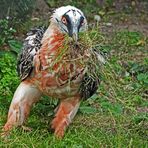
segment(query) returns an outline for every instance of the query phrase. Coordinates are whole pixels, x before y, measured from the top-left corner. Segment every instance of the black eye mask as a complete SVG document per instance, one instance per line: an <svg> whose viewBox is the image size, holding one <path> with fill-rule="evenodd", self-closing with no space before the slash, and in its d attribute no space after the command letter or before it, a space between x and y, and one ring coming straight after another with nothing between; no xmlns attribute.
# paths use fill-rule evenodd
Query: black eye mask
<svg viewBox="0 0 148 148"><path fill-rule="evenodd" d="M72 23L70 18L69 15L65 14L62 16L65 17L67 21L67 25L66 25L68 30L71 36L72 34ZM81 16L78 22L78 33L80 28L81 27L84 20L84 18L85 17Z"/></svg>
<svg viewBox="0 0 148 148"><path fill-rule="evenodd" d="M80 28L81 27L84 20L84 18L85 17L81 16L79 22L78 29L78 33Z"/></svg>
<svg viewBox="0 0 148 148"><path fill-rule="evenodd" d="M72 36L73 28L72 23L70 17L66 14L64 14L63 17L65 17L67 22L67 25L66 25L70 36Z"/></svg>

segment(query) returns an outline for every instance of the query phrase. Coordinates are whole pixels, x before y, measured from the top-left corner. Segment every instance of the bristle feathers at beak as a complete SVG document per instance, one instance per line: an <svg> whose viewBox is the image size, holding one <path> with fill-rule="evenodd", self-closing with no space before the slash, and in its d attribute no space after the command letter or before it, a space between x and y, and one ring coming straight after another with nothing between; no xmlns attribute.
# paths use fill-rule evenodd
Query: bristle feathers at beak
<svg viewBox="0 0 148 148"><path fill-rule="evenodd" d="M78 40L78 33L73 33L73 36L72 37L75 42L76 44Z"/></svg>
<svg viewBox="0 0 148 148"><path fill-rule="evenodd" d="M77 44L78 38L78 28L76 27L71 27L71 30L69 30L69 36L73 38L73 39Z"/></svg>

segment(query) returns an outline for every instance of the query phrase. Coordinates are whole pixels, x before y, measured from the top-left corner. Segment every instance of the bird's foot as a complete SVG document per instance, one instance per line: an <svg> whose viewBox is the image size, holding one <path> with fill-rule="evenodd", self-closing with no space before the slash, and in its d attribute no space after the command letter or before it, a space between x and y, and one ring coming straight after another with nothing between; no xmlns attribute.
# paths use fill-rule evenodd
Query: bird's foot
<svg viewBox="0 0 148 148"><path fill-rule="evenodd" d="M22 131L31 132L32 130L32 128L25 126L22 125L21 128L24 130Z"/></svg>
<svg viewBox="0 0 148 148"><path fill-rule="evenodd" d="M2 131L2 133L0 133L0 137L3 138L8 137L10 135L10 131L12 128L13 127L9 124L5 124L5 126L3 126Z"/></svg>
<svg viewBox="0 0 148 148"><path fill-rule="evenodd" d="M0 139L5 140L3 141L7 141L8 140L10 136L10 132L8 131L2 131L2 133L0 133Z"/></svg>
<svg viewBox="0 0 148 148"><path fill-rule="evenodd" d="M67 120L66 119L60 120L59 118L55 118L55 120L54 118L51 124L51 128L54 129L54 133L56 137L61 139L62 137L63 139L64 135L66 128L68 125L69 124Z"/></svg>

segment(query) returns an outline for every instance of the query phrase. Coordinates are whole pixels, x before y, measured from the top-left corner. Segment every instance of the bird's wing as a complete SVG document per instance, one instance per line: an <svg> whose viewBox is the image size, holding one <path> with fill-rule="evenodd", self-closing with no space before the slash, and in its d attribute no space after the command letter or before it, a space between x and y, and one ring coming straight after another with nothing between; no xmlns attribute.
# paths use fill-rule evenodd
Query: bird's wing
<svg viewBox="0 0 148 148"><path fill-rule="evenodd" d="M103 54L104 53L100 51L95 48L92 49L95 54L97 57L99 63L101 64L105 64L106 62L105 57L104 59L105 55Z"/></svg>
<svg viewBox="0 0 148 148"><path fill-rule="evenodd" d="M87 67L87 71L83 77L82 82L80 86L80 89L81 97L84 99L90 98L97 90L98 88L99 83L100 85L100 71L99 73L100 69L100 66L106 62L104 57L102 56L104 55L101 55L100 51L99 51L95 49L91 49L91 50L93 54L92 59L89 60Z"/></svg>
<svg viewBox="0 0 148 148"><path fill-rule="evenodd" d="M98 89L98 85L100 84L99 76L95 77L92 75L94 74L90 75L89 73L85 73L85 74L82 80L80 87L80 92L81 96L83 99L87 99L91 97L97 90Z"/></svg>
<svg viewBox="0 0 148 148"><path fill-rule="evenodd" d="M44 27L37 27L39 28L35 28L31 30L31 31L27 33L27 36L24 42L22 50L18 58L17 69L19 75L21 79L22 80L26 79L30 74L33 68L33 63L34 57L39 49L40 49L41 45L42 45L41 42L44 32L45 34L46 28Z"/></svg>

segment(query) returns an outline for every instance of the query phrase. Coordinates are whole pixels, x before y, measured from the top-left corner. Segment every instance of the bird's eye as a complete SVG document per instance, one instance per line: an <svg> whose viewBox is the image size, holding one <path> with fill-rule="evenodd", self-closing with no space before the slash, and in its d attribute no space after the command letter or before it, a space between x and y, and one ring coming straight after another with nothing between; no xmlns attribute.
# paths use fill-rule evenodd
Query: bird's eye
<svg viewBox="0 0 148 148"><path fill-rule="evenodd" d="M84 25L84 20L81 21L81 26Z"/></svg>
<svg viewBox="0 0 148 148"><path fill-rule="evenodd" d="M65 17L61 17L63 18L61 20L63 24L67 24L67 21Z"/></svg>
<svg viewBox="0 0 148 148"><path fill-rule="evenodd" d="M80 25L83 26L85 22L84 21L84 17L81 17L80 20Z"/></svg>

